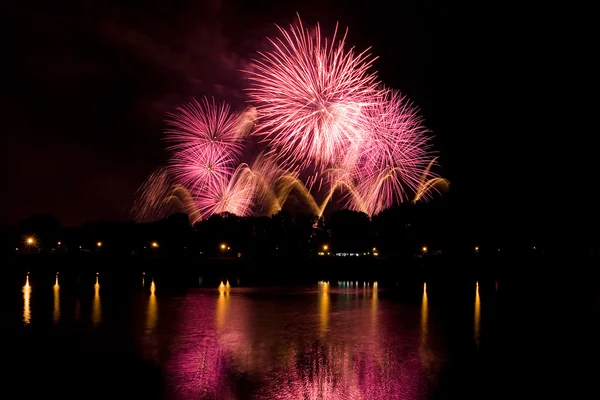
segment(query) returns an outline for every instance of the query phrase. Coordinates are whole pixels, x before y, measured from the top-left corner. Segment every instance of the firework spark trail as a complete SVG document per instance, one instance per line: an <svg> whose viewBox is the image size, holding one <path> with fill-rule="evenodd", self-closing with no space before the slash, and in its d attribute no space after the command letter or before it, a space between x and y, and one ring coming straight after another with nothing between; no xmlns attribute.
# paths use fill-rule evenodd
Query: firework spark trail
<svg viewBox="0 0 600 400"><path fill-rule="evenodd" d="M197 207L193 198L187 189L180 185L173 185L171 177L167 168L162 167L150 174L144 183L138 190L136 200L132 208L132 213L135 221L148 222L168 216L168 213L174 210L179 210L185 212L190 218L191 223L197 223L201 218Z"/></svg>
<svg viewBox="0 0 600 400"><path fill-rule="evenodd" d="M275 187L285 172L268 158L258 156L251 166L244 163L237 167L228 182L223 180L214 185L207 191L200 194L198 198L201 213L206 216L216 213L229 212L237 215L246 216L256 212L261 212L266 205L266 215L271 216L281 210L282 204L277 196Z"/></svg>
<svg viewBox="0 0 600 400"><path fill-rule="evenodd" d="M313 196L301 180L294 174L290 174L282 175L279 179L279 184L277 192L277 197L280 204L284 204L294 188L301 196L306 203L306 204L315 215L320 215L320 206L316 202Z"/></svg>
<svg viewBox="0 0 600 400"><path fill-rule="evenodd" d="M167 197L172 186L170 175L166 168L159 168L148 176L136 193L136 199L133 205L132 210L133 217L136 221L145 222L161 218L165 216L165 209L168 204L164 201Z"/></svg>
<svg viewBox="0 0 600 400"><path fill-rule="evenodd" d="M196 199L200 213L205 218L213 214L230 213L240 216L247 216L251 214L252 210L252 201L257 191L257 181L255 176L250 169L247 164L242 164L237 167L229 180L215 180L202 191Z"/></svg>
<svg viewBox="0 0 600 400"><path fill-rule="evenodd" d="M255 204L257 211L261 212L266 205L266 215L269 216L281 211L283 205L278 198L276 194L276 185L279 180L286 172L279 167L272 159L259 155L252 164L251 170L256 180L256 187Z"/></svg>
<svg viewBox="0 0 600 400"><path fill-rule="evenodd" d="M431 194L432 190L439 192L448 190L450 184L448 180L444 178L440 177L435 177L437 178L432 178L426 181L420 186L418 191L415 195L412 202L415 203L421 200L428 200Z"/></svg>
<svg viewBox="0 0 600 400"><path fill-rule="evenodd" d="M173 189L170 196L165 200L175 203L178 209L188 214L191 223L194 224L201 221L202 217L199 210L194 198L188 190L184 187L180 185L174 185Z"/></svg>
<svg viewBox="0 0 600 400"><path fill-rule="evenodd" d="M345 194L344 198L348 203L353 205L353 210L361 212L368 213L368 209L365 203L365 199L361 197L360 193L356 190L355 186L351 181L344 179L339 179L332 185L327 195L321 204L319 208L319 212L318 216L321 217L336 191L338 190L340 191L345 190Z"/></svg>
<svg viewBox="0 0 600 400"><path fill-rule="evenodd" d="M236 122L233 129L236 133L235 139L239 140L244 139L249 135L256 124L257 116L257 111L255 107L247 107L237 118Z"/></svg>
<svg viewBox="0 0 600 400"><path fill-rule="evenodd" d="M431 172L432 167L437 164L438 157L434 157L423 172L417 190L413 199L413 204L421 200L428 200L432 197L431 192L435 190L436 192L447 191L449 188L450 183L447 179L437 176Z"/></svg>
<svg viewBox="0 0 600 400"><path fill-rule="evenodd" d="M278 26L281 37L269 40L273 50L262 53L253 61L251 70L247 72L251 84L248 94L257 107L260 126L256 133L263 135L277 158L285 167L303 168L313 161L317 166L327 166L337 162L348 145L359 140L363 130L360 124L363 119L361 115L362 108L377 102L380 94L375 74L368 72L375 58L370 57L366 52L356 54L353 49L344 50L347 31L339 40L337 27L331 40L322 37L319 24L312 30L305 28L298 15L298 21L287 30Z"/></svg>

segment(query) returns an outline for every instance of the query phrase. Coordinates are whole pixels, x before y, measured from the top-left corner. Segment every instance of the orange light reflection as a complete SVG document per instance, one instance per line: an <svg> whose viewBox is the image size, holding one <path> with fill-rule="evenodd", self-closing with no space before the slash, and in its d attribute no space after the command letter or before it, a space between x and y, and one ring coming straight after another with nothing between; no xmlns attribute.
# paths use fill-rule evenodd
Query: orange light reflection
<svg viewBox="0 0 600 400"><path fill-rule="evenodd" d="M428 332L428 308L427 287L425 282L423 285L423 291L421 311L421 344L425 344Z"/></svg>
<svg viewBox="0 0 600 400"><path fill-rule="evenodd" d="M60 289L58 275L56 275L55 283L53 287L53 301L54 305L53 310L53 321L55 324L59 322L60 318Z"/></svg>
<svg viewBox="0 0 600 400"><path fill-rule="evenodd" d="M153 279L150 286L150 293L147 310L146 317L146 329L149 331L153 331L156 325L158 317L158 307L157 300L155 292L156 290L156 285Z"/></svg>
<svg viewBox="0 0 600 400"><path fill-rule="evenodd" d="M23 321L25 325L26 325L30 324L31 320L30 297L31 299L31 287L29 283L29 278L27 275L25 284L22 289L23 293L24 304L23 315Z"/></svg>
<svg viewBox="0 0 600 400"><path fill-rule="evenodd" d="M100 298L100 288L99 279L96 275L96 282L94 286L94 296L92 306L92 320L95 326L100 323L102 315L102 308Z"/></svg>
<svg viewBox="0 0 600 400"><path fill-rule="evenodd" d="M474 337L475 341L479 346L480 334L480 298L478 282L476 282L476 295L475 299L474 320Z"/></svg>
<svg viewBox="0 0 600 400"><path fill-rule="evenodd" d="M224 291L219 291L219 297L217 301L216 315L216 319L217 327L219 331L223 329L225 325L227 318L229 302L230 298L229 297L229 293Z"/></svg>
<svg viewBox="0 0 600 400"><path fill-rule="evenodd" d="M320 332L322 336L325 335L328 329L329 321L329 286L329 282L320 283L320 300L319 304L320 316Z"/></svg>
<svg viewBox="0 0 600 400"><path fill-rule="evenodd" d="M372 289L371 306L371 318L372 328L376 331L377 325L378 301L378 283L374 281Z"/></svg>

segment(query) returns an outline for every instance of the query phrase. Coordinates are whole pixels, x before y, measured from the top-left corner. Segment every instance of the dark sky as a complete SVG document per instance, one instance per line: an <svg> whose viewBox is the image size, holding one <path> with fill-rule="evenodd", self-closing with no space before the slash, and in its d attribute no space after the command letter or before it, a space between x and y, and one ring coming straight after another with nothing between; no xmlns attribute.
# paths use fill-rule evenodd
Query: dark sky
<svg viewBox="0 0 600 400"><path fill-rule="evenodd" d="M245 103L239 71L254 52L264 46L264 36L275 34L273 23L288 24L298 11L306 23L320 22L324 30L333 30L336 21L349 28L348 42L361 50L371 45L373 54L379 57L375 65L383 82L405 93L420 106L429 128L433 129L442 167L440 172L453 183L445 201L474 220L488 217L505 226L524 217L534 223L545 219L570 189L553 174L562 167L550 167L547 142L554 136L549 123L543 121L540 104L548 94L539 91L533 61L545 45L543 32L532 28L530 17L505 5L466 9L451 2L411 1L363 1L354 6L345 1L312 0L299 2L204 1L127 2L105 1L20 2L3 10L9 14L2 32L4 82L0 94L0 109L3 125L1 149L3 200L0 223L14 224L19 218L35 212L53 212L67 225L100 219L126 219L137 188L147 175L167 160L162 137L164 113L195 96L213 95L241 109Z"/></svg>

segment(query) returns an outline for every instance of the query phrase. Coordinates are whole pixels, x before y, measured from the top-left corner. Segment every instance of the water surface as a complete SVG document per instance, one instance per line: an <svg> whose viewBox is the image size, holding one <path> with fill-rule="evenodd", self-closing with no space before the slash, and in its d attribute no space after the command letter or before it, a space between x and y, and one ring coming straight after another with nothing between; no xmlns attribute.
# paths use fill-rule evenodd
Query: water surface
<svg viewBox="0 0 600 400"><path fill-rule="evenodd" d="M137 282L119 283L117 277L104 280L102 276L64 277L58 275L51 281L28 276L17 286L3 292L1 317L7 342L5 363L10 369L11 384L19 387L23 397L35 397L42 392L69 398L104 398L108 396L175 399L413 399L464 397L490 398L519 383L519 360L510 359L523 349L518 345L525 333L516 342L507 327L515 328L520 314L509 315L514 322L508 323L507 312L522 309L503 306L502 289L496 282L465 282L450 296L422 282L404 289L384 288L373 282L322 282L306 287L268 288L221 287L217 288L161 286L161 280L142 275ZM515 370L506 374L506 365ZM523 354L522 361L531 359Z"/></svg>

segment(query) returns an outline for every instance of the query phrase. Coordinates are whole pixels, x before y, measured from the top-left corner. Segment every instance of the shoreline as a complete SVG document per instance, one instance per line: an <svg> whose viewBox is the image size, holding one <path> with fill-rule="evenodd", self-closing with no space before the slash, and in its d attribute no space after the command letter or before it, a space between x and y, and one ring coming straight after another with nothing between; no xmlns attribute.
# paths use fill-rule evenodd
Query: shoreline
<svg viewBox="0 0 600 400"><path fill-rule="evenodd" d="M4 273L16 276L29 274L41 278L54 278L58 273L64 276L118 276L124 278L138 279L144 274L159 279L164 282L184 282L201 280L209 285L228 280L233 285L240 281L245 285L278 285L311 284L320 281L342 281L377 282L384 286L393 286L401 282L412 282L511 281L526 279L562 279L563 271L567 271L575 279L600 277L599 259L591 257L527 257L523 256L505 257L476 256L472 257L453 257L445 256L414 258L352 257L276 258L262 258L186 257L175 255L134 256L129 255L65 253L61 254L26 254L3 259Z"/></svg>

